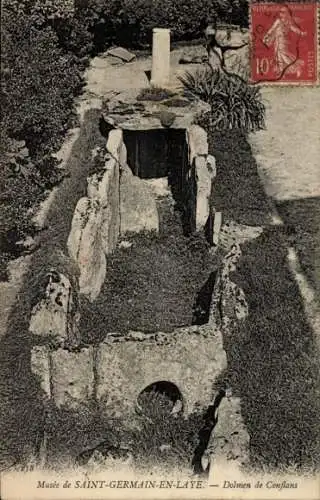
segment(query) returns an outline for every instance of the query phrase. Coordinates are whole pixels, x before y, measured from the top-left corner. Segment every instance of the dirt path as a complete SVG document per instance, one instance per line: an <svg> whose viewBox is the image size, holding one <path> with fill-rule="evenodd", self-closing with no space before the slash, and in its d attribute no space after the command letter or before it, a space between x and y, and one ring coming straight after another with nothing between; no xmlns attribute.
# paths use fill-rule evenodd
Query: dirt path
<svg viewBox="0 0 320 500"><path fill-rule="evenodd" d="M261 89L267 108L267 130L259 132L252 136L250 140L259 168L259 172L263 181L267 194L277 201L290 200L320 196L320 141L319 122L317 118L320 107L320 90L316 88L290 88L269 87Z"/></svg>
<svg viewBox="0 0 320 500"><path fill-rule="evenodd" d="M314 302L318 309L320 305L320 164L320 141L319 122L317 113L320 108L320 90L316 88L290 88L269 87L261 89L267 108L266 130L258 132L250 137L250 141L266 193L274 200L276 208L282 222L286 225L289 245L288 260L298 283L307 307ZM320 328L317 319L316 328L320 337Z"/></svg>

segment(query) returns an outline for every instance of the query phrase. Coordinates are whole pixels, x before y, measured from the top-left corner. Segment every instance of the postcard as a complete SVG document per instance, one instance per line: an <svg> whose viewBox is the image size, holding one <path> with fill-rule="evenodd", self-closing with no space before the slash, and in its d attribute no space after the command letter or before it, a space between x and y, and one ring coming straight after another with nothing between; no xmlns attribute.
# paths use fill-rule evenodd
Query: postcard
<svg viewBox="0 0 320 500"><path fill-rule="evenodd" d="M0 300L0 495L4 500L139 499L316 500L320 498L320 364L320 173L319 4L314 0L267 1L261 0L127 0L91 1L59 0L4 0L2 7L1 123Z"/></svg>

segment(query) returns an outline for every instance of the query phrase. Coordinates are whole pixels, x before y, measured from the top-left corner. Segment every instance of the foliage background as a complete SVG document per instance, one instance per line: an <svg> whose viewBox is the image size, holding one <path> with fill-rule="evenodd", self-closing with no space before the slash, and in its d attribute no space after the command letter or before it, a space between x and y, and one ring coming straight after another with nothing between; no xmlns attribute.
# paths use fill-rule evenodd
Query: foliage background
<svg viewBox="0 0 320 500"><path fill-rule="evenodd" d="M223 22L235 23L245 27L247 20L247 0L200 0L194 3L187 0L59 0L3 0L2 5L1 34L1 96L2 114L1 119L0 204L0 279L6 278L6 268L8 260L19 255L18 242L33 234L35 229L32 225L32 214L45 196L46 191L62 179L64 174L58 167L56 159L52 155L60 146L67 130L74 122L74 97L80 94L83 86L83 73L91 57L112 45L121 45L133 48L145 48L151 41L153 26L170 27L172 40L189 40L200 37L209 19L217 18Z"/></svg>

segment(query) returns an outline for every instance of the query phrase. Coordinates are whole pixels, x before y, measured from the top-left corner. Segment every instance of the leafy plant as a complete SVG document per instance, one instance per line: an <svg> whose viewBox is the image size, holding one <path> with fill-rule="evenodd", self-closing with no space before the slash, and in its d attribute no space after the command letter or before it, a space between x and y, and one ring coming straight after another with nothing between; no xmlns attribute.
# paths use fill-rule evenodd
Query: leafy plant
<svg viewBox="0 0 320 500"><path fill-rule="evenodd" d="M18 250L14 244L33 232L31 218L35 209L44 196L45 191L61 180L63 172L57 168L57 161L52 155L61 145L65 132L72 123L74 118L73 105L75 96L80 93L83 85L82 72L85 66L79 44L81 28L76 29L80 21L73 11L73 5L65 2L25 0L21 2L13 0L6 0L3 4L2 14L1 51L2 58L1 71L2 86L1 91L2 116L1 139L1 222L0 247L6 256L0 260L4 266L9 256L16 257ZM63 24L68 28L64 34L60 28ZM82 34L87 29L83 23Z"/></svg>
<svg viewBox="0 0 320 500"><path fill-rule="evenodd" d="M187 72L180 79L185 89L186 93L194 97L197 97L211 104L211 122L210 127L216 130L226 130L239 129L251 132L264 128L265 112L265 107L262 100L259 88L252 86L242 78L236 75L227 74L222 71L213 71L207 66L197 70L193 73Z"/></svg>
<svg viewBox="0 0 320 500"><path fill-rule="evenodd" d="M210 18L215 17L224 22L243 26L247 26L248 16L247 12L248 8L246 0L200 0L193 2L186 0L122 0L110 0L106 2L102 0L93 0L86 2L86 19L90 21L91 26L90 30L94 36L94 46L96 50L102 50L111 44L121 45L129 47L139 47L150 46L152 39L152 29L155 27L170 28L172 41L196 39L203 36L203 30Z"/></svg>

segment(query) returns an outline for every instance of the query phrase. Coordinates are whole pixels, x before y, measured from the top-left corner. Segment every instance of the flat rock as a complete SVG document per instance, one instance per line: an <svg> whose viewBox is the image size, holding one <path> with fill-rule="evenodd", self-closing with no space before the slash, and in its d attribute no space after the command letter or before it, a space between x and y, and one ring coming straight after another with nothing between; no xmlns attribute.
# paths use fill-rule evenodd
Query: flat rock
<svg viewBox="0 0 320 500"><path fill-rule="evenodd" d="M178 129L185 129L190 127L197 123L200 118L211 110L210 104L204 102L200 100L189 100L189 104L185 99L180 96L168 100L169 104L165 101L161 102L149 101L137 102L136 99L139 91L135 92L123 92L117 95L112 95L105 103L102 115L102 119L109 124L112 119L113 127L119 127L124 130L137 130L158 129L163 127L160 118L162 112L169 112L175 115L175 119L170 121L170 127Z"/></svg>
<svg viewBox="0 0 320 500"><path fill-rule="evenodd" d="M120 181L120 231L122 235L129 233L137 233L143 231L159 231L159 217L155 198L153 193L149 186L133 174L130 168L127 166L122 169Z"/></svg>
<svg viewBox="0 0 320 500"><path fill-rule="evenodd" d="M110 49L107 51L107 55L117 58L118 58L126 62L129 62L135 59L136 55L131 52L130 52L126 49L121 47L118 47Z"/></svg>

